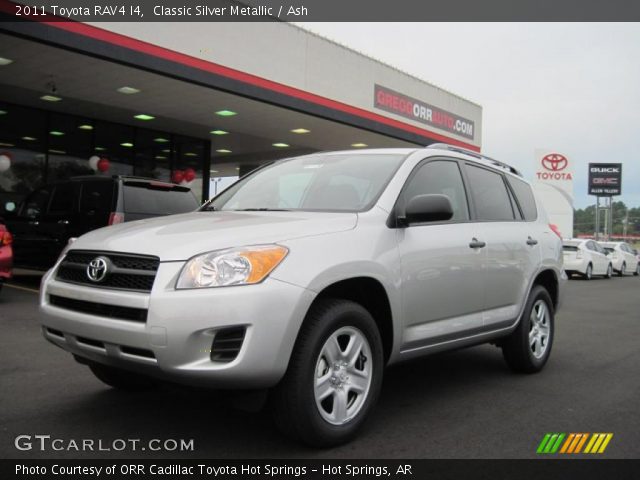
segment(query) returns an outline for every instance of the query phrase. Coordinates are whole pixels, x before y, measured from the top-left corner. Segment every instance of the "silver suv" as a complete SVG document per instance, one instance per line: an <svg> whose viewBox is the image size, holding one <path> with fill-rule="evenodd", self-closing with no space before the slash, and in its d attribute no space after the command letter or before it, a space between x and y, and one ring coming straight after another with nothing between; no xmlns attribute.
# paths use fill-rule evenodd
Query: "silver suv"
<svg viewBox="0 0 640 480"><path fill-rule="evenodd" d="M529 186L514 168L476 153L441 144L424 149L394 149L321 153L278 161L246 175L196 212L117 225L90 232L68 247L43 280L41 299L44 338L70 352L108 386L130 390L153 387L159 379L214 388L270 389L270 403L279 426L290 435L315 446L334 445L351 439L371 412L380 392L385 366L427 354L487 342L497 343L511 369L529 374L541 370L549 358L554 336L554 318L565 277L562 268L562 244Z"/></svg>

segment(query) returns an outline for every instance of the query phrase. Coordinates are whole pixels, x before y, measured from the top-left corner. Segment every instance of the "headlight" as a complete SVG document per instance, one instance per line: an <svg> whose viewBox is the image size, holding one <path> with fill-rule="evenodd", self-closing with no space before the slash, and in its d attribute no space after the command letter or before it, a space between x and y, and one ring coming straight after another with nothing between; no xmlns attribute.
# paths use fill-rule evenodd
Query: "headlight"
<svg viewBox="0 0 640 480"><path fill-rule="evenodd" d="M277 245L261 245L228 249L209 252L196 256L187 261L180 274L176 285L176 289L185 289L255 284L260 282L267 277L272 270L284 259L288 252L287 248Z"/></svg>

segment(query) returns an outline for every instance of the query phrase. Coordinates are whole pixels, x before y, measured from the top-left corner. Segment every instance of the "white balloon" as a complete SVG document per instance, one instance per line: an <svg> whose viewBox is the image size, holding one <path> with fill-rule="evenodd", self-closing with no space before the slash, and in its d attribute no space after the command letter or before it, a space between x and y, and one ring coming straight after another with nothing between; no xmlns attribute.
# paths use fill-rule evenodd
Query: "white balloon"
<svg viewBox="0 0 640 480"><path fill-rule="evenodd" d="M100 157L95 155L93 156L91 156L88 161L89 163L90 168L95 171L97 171L98 167L97 166L100 159Z"/></svg>
<svg viewBox="0 0 640 480"><path fill-rule="evenodd" d="M8 170L11 166L11 161L8 155L0 155L0 172L4 172Z"/></svg>

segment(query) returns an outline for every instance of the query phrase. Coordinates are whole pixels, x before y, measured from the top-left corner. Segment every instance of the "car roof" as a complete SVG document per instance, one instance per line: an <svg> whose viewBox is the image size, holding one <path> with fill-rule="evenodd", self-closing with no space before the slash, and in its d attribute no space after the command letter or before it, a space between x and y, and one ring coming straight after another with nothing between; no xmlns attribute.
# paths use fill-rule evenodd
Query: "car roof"
<svg viewBox="0 0 640 480"><path fill-rule="evenodd" d="M321 152L311 153L309 156L320 154L337 154L342 155L367 154L371 155L378 154L392 154L409 156L415 153L423 153L427 156L434 156L441 155L461 159L479 164L480 165L491 168L502 173L508 173L517 177L524 182L529 183L523 178L521 173L516 168L512 166L477 152L448 144L441 143L437 143L420 148L386 148L368 149L348 150Z"/></svg>
<svg viewBox="0 0 640 480"><path fill-rule="evenodd" d="M587 241L592 240L590 239L571 238L569 239L562 239L563 245L573 246L576 246Z"/></svg>

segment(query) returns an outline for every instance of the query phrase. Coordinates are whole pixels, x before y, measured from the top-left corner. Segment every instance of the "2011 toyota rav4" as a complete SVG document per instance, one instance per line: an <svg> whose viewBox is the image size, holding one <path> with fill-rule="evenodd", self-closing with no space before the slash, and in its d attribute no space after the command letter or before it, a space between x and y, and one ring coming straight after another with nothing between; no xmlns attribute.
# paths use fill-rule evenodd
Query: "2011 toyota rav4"
<svg viewBox="0 0 640 480"><path fill-rule="evenodd" d="M541 370L549 358L554 336L554 318L564 280L561 242L528 185L512 167L477 154L442 144L432 148L355 151L316 154L277 161L242 178L196 212L117 225L87 233L70 246L43 279L41 299L43 336L89 366L97 377L113 387L132 389L150 386L158 379L214 387L271 389L270 401L278 424L287 433L312 445L332 445L351 439L373 409L380 392L384 366L426 354L486 342L496 342L512 370L530 373Z"/></svg>

